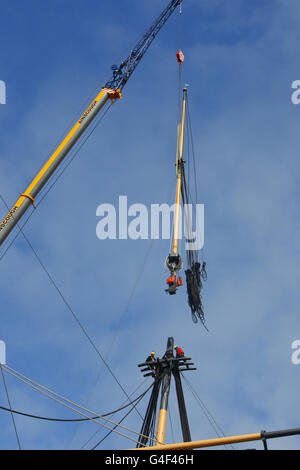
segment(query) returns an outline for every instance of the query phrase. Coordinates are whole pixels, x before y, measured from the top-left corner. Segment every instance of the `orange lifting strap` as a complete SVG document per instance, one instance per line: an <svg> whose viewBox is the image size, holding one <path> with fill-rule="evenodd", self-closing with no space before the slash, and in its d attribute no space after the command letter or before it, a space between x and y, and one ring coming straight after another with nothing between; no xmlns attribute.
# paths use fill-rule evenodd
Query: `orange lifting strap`
<svg viewBox="0 0 300 470"><path fill-rule="evenodd" d="M176 279L175 276L170 276L166 281L166 283L170 285L170 284L174 284Z"/></svg>
<svg viewBox="0 0 300 470"><path fill-rule="evenodd" d="M183 285L183 281L181 277L178 277L177 282L176 283L176 278L175 276L170 276L166 281L166 282L168 285L175 284L175 281L177 287L179 287Z"/></svg>

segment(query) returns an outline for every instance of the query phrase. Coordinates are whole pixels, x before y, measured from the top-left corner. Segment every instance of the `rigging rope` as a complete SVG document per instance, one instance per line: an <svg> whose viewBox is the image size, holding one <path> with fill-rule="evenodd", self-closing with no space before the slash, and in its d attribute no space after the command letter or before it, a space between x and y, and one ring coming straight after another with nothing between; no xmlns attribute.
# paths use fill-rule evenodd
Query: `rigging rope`
<svg viewBox="0 0 300 470"><path fill-rule="evenodd" d="M201 399L196 391L186 377L181 372L181 375L184 379L188 386L191 392L198 403L204 414L208 420L211 426L215 432L220 439L221 435L226 438L226 436L221 427L217 422L210 411L209 411L207 407ZM231 443L230 446L234 449L233 445ZM226 448L226 444L224 447Z"/></svg>
<svg viewBox="0 0 300 470"><path fill-rule="evenodd" d="M70 419L64 418L58 418L46 417L29 413L23 412L2 406L0 406L0 409L11 413L20 415L26 417L43 420L49 421L60 422L82 422L104 417L112 415L117 413L121 411L134 403L144 397L145 394L150 390L153 385L146 389L147 390L129 403L113 411L93 417L89 418L68 418Z"/></svg>
<svg viewBox="0 0 300 470"><path fill-rule="evenodd" d="M107 353L105 357L106 362L111 352L113 346L119 334L122 322L124 317L128 310L133 297L141 277L145 267L151 250L153 246L153 240L151 240L150 244L143 261L134 284L126 305L120 317L115 333L110 345ZM91 397L103 371L103 367L101 367L94 383L88 397L87 402L89 402ZM141 415L139 416L143 419ZM75 437L73 436L72 440Z"/></svg>
<svg viewBox="0 0 300 470"><path fill-rule="evenodd" d="M120 317L116 330L114 337L110 345L107 353L105 357L106 361L118 336L123 319L128 310L136 290L139 282L141 278L149 257L152 248L155 240L151 240L147 251L146 252L145 256L130 294L126 305ZM102 368L101 368L89 395L91 396L96 385L99 379L102 372ZM167 193L167 201L169 201L172 188L173 184L171 183L169 189ZM88 398L89 403L90 398Z"/></svg>
<svg viewBox="0 0 300 470"><path fill-rule="evenodd" d="M186 250L187 262L187 269L185 269L188 298L188 302L191 309L192 317L193 320L196 324L199 318L206 330L205 319L204 315L201 295L202 285L202 280L206 280L207 276L206 271L206 263L199 263L198 258L198 252L192 249ZM182 190L182 199L185 207L189 207L189 198L186 183L184 168L182 164L183 183ZM192 228L189 219L189 210L186 222L188 226L188 234L192 233Z"/></svg>
<svg viewBox="0 0 300 470"><path fill-rule="evenodd" d="M101 440L96 443L91 450L95 450L113 431L120 423L124 421L129 414L133 411L134 407L132 407L121 419L115 426L112 431L111 429ZM146 394L153 386L154 384L152 383L150 387L141 395L137 403L139 403Z"/></svg>
<svg viewBox="0 0 300 470"><path fill-rule="evenodd" d="M87 332L83 325L66 299L61 290L58 286L53 277L48 270L30 241L24 232L22 228L20 228L20 231L29 246L30 247L39 263L49 279L61 298L68 309L77 323L92 346L108 370L111 375L129 400L129 396L114 373L111 368L90 336ZM4 203L7 205L5 200L0 196ZM138 410L136 409L137 413L142 417ZM19 224L16 225L19 227Z"/></svg>
<svg viewBox="0 0 300 470"><path fill-rule="evenodd" d="M115 333L107 352L105 359L107 361L112 349L115 342L119 334L122 322L124 317L128 310L133 297L141 277L147 262L151 250L153 246L153 240L151 240L150 244L143 261L134 284L126 305L120 317ZM89 402L92 395L102 373L103 367L101 367L95 381L87 401ZM139 416L143 419L141 415Z"/></svg>
<svg viewBox="0 0 300 470"><path fill-rule="evenodd" d="M150 244L146 253L139 271L133 286L127 302L125 307L119 319L114 336L108 349L108 351L105 357L106 361L108 357L117 338L119 334L122 322L124 317L128 310L133 297L139 282L142 275L150 254L151 250L153 246L154 240L151 240ZM102 369L101 369L96 380L96 382L98 381L102 371Z"/></svg>
<svg viewBox="0 0 300 470"><path fill-rule="evenodd" d="M82 445L80 449L84 449L95 436L98 432L99 433L99 429L97 429L87 441ZM139 385L139 386L135 388L135 389L130 395L130 397L135 394L140 387L144 384L147 379L144 379ZM73 435L71 442L69 443L71 443L74 437ZM103 431L101 430L100 430L101 433ZM125 402L126 403L127 399ZM129 403L128 405L130 405Z"/></svg>
<svg viewBox="0 0 300 470"><path fill-rule="evenodd" d="M0 363L1 372L3 381L8 403L10 408L11 408L11 403L10 399L6 382L5 377L3 371L2 364ZM18 446L19 450L21 450L21 446L19 436L16 425L13 413L11 411L11 416L14 429L16 436Z"/></svg>
<svg viewBox="0 0 300 470"><path fill-rule="evenodd" d="M202 265L198 260L198 250L192 249L186 249L187 269L185 270L188 299L188 302L191 309L192 318L195 324L199 319L207 331L208 330L205 324L205 318L203 309L201 293L202 287L202 281L206 281L207 277L206 268L206 262L203 261L203 252L202 255ZM183 207L185 208L184 217L186 232L186 239L191 242L193 230L191 218L192 214L189 209L191 201L194 205L191 195L191 192L188 183L187 185L184 163L183 161L180 168L182 176L182 185L181 190ZM187 118L186 122L188 141L189 145L188 149L190 150L191 145L193 164L195 200L196 204L198 203L198 195L196 175L196 167L194 146L189 108L188 103L188 98L186 98L187 104L186 108L187 112ZM200 237L199 228L197 225L197 216L196 218L196 235ZM189 180L190 164L189 163L188 172L188 182Z"/></svg>
<svg viewBox="0 0 300 470"><path fill-rule="evenodd" d="M55 392L54 392L13 369L6 365L2 365L8 373L15 377L19 380L42 394L77 413L102 426L126 438L138 443L138 441L117 431L113 428L111 428L107 425L98 421L99 418L114 425L118 424L111 420L80 405ZM136 435L141 435L138 432L124 426L120 425L118 426ZM89 416L79 410L82 410L95 416L93 417ZM72 407L75 406L80 409L78 410ZM69 406L67 403L68 403L74 406ZM66 403L60 400L64 400Z"/></svg>

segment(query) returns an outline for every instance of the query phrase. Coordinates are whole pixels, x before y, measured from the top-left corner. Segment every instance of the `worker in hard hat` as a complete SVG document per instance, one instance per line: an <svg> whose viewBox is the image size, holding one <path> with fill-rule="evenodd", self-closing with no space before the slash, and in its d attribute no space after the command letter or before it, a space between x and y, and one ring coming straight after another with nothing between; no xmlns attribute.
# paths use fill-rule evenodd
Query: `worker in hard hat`
<svg viewBox="0 0 300 470"><path fill-rule="evenodd" d="M175 344L174 348L176 351L176 357L184 357L184 352L181 348L176 345Z"/></svg>
<svg viewBox="0 0 300 470"><path fill-rule="evenodd" d="M156 362L155 353L153 350L150 355L147 358L145 362ZM149 369L155 370L156 369L156 365L155 364L151 365L153 364L148 364Z"/></svg>

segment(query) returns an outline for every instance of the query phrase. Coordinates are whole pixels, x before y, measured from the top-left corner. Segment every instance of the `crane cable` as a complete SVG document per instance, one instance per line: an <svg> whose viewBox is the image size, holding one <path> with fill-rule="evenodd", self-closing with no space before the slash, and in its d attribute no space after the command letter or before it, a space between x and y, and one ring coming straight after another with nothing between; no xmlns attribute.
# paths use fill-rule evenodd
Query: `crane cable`
<svg viewBox="0 0 300 470"><path fill-rule="evenodd" d="M191 119L188 96L187 99L187 123L188 139L188 143L190 143L192 157L193 163L194 185L195 197L195 204L198 204L198 198L197 177L197 170L196 165L195 148L193 134ZM204 253L204 245L201 250L201 257L203 263ZM193 200L191 195L189 192L192 202L194 201ZM189 159L189 164L190 162L190 157Z"/></svg>
<svg viewBox="0 0 300 470"><path fill-rule="evenodd" d="M44 395L48 397L69 409L83 416L89 420L95 422L100 425L132 441L138 444L137 440L130 437L119 432L105 424L97 421L98 418L102 419L107 422L114 425L118 424L111 420L80 405L45 387L22 374L18 372L6 365L2 364L2 365L8 373L27 385ZM140 433L122 425L118 425L123 429L140 436ZM73 407L75 406L81 410L82 410L95 416L91 417ZM73 405L73 406L70 406L66 403ZM60 401L63 400L67 403ZM147 437L146 435L141 437Z"/></svg>
<svg viewBox="0 0 300 470"><path fill-rule="evenodd" d="M11 408L11 403L10 399L6 382L5 377L3 371L2 364L0 363L1 372L3 381L4 387L6 394L8 403L10 408ZM16 436L18 447L19 450L21 450L21 447L20 440L16 425L13 413L11 409L10 409L12 421L14 429Z"/></svg>
<svg viewBox="0 0 300 470"><path fill-rule="evenodd" d="M185 272L188 297L188 301L191 311L193 322L197 323L199 319L207 331L203 306L201 292L203 285L203 281L207 281L206 263L203 259L203 250L202 253L202 265L198 260L198 249L189 248L186 250L187 268ZM182 200L184 207L188 209L185 211L186 237L190 242L192 238L193 229L192 225L190 209L190 200L193 202L189 185L187 184L184 165L182 165ZM196 176L196 168L195 155L192 131L190 114L187 99L187 116L186 125L188 130L187 134L191 149L193 161L193 167L196 204L198 203L198 194ZM197 216L196 219L196 237L201 235L198 225L197 227ZM188 168L188 181L189 179L189 166Z"/></svg>

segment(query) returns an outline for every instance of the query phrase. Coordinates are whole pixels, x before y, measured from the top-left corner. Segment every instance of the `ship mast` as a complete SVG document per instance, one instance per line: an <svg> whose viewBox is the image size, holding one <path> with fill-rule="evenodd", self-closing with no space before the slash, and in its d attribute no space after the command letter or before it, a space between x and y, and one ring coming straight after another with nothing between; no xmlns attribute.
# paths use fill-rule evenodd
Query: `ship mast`
<svg viewBox="0 0 300 470"><path fill-rule="evenodd" d="M179 123L180 132L178 136L177 148L176 169L177 180L175 204L174 223L172 251L168 256L166 260L166 265L170 272L170 277L167 279L168 289L165 290L171 295L175 295L177 288L183 285L182 279L178 274L182 267L182 258L178 251L179 240L180 236L179 231L179 227L181 215L181 199L182 187L183 167L185 162L183 159L184 132L185 126L186 102L187 98L187 89L186 86L183 90L183 98L181 120L180 125Z"/></svg>
<svg viewBox="0 0 300 470"><path fill-rule="evenodd" d="M181 372L191 370L196 370L193 362L190 362L191 358L183 355L174 357L174 341L173 337L169 337L167 343L166 351L162 358L158 358L146 361L137 366L142 367L141 372L145 372L143 377L152 376L154 379L154 384L145 415L139 438L139 442L136 448L141 448L146 446L150 435L153 434L159 391L161 388L161 393L160 408L158 416L158 421L156 433L156 437L151 439L158 446L163 445L165 441L166 426L171 379L173 375L175 381L177 398L183 438L183 442L191 442L191 435L181 381Z"/></svg>

